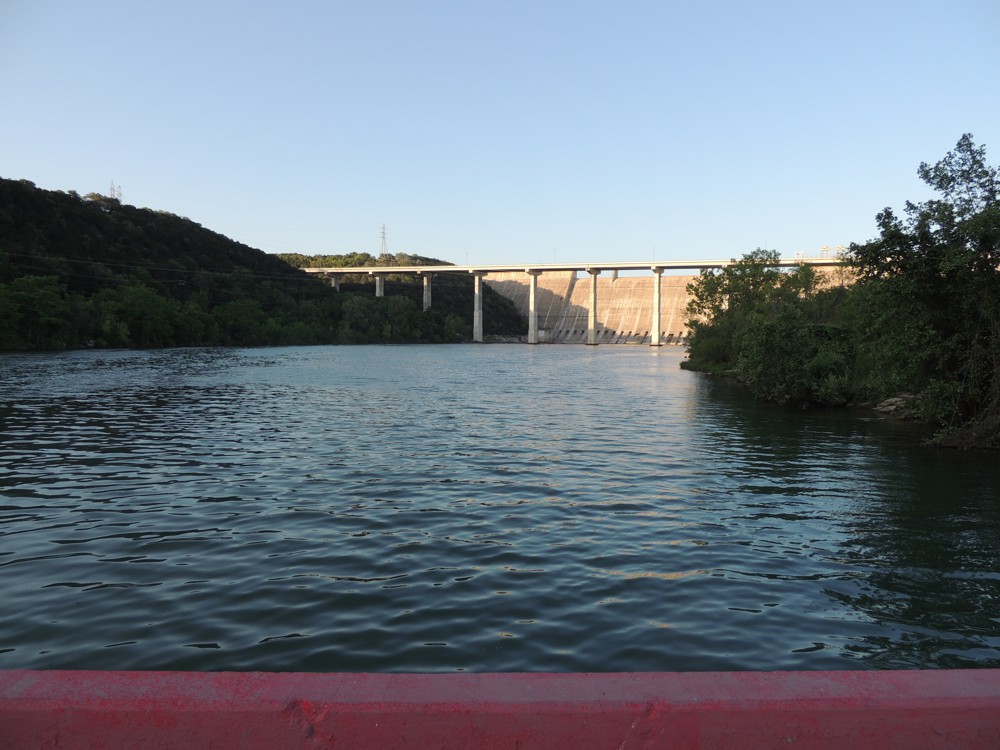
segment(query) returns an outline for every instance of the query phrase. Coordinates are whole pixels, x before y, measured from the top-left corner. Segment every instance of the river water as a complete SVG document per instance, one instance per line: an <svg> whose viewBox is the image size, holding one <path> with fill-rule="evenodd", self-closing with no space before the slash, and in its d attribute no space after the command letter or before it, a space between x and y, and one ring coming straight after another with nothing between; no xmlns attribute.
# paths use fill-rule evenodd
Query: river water
<svg viewBox="0 0 1000 750"><path fill-rule="evenodd" d="M490 345L84 351L0 357L0 668L50 668L335 671L625 671L1000 667L1000 468L994 458L924 449L897 426L836 412L805 413L756 404L731 383L680 370L678 348Z"/></svg>

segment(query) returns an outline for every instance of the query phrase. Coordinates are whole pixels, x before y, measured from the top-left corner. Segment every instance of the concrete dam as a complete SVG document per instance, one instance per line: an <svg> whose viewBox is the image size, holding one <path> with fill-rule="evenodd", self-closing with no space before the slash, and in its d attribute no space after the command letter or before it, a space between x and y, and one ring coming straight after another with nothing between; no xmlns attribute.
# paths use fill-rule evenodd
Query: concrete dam
<svg viewBox="0 0 1000 750"><path fill-rule="evenodd" d="M597 342L603 344L654 344L650 336L656 275L622 276L612 273L597 277ZM537 277L536 305L539 343L588 343L589 277L579 278L576 271L548 271ZM660 277L661 295L660 326L660 344L683 344L687 336L685 308L690 298L685 286L698 277L664 275ZM483 280L488 286L511 300L523 316L529 316L529 275L523 272L492 272Z"/></svg>

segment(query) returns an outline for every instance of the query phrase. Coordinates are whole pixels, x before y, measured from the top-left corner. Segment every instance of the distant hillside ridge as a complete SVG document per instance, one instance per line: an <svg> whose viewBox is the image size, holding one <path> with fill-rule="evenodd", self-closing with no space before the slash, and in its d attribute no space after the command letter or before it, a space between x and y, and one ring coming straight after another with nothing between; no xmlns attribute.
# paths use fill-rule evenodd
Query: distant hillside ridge
<svg viewBox="0 0 1000 750"><path fill-rule="evenodd" d="M106 195L44 190L25 180L0 179L0 350L56 349L90 347L155 347L201 345L275 345L286 344L444 342L467 340L471 334L471 300L466 311L449 312L442 303L425 312L409 295L395 294L376 299L367 287L337 291L278 257L252 248L169 212L134 207Z"/></svg>
<svg viewBox="0 0 1000 750"><path fill-rule="evenodd" d="M329 255L319 254L310 256L298 253L279 253L275 255L290 265L296 268L321 268L344 267L386 266L434 266L455 265L446 261L414 254L400 252L393 254L386 253L378 256L374 256L366 252L352 252L354 253Z"/></svg>

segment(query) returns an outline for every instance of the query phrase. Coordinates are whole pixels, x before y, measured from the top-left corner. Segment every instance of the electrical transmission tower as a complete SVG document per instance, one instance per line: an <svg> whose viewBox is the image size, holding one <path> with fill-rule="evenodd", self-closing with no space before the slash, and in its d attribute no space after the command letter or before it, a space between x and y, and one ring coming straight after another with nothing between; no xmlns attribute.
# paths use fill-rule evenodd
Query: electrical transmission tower
<svg viewBox="0 0 1000 750"><path fill-rule="evenodd" d="M388 249L385 224L381 224L381 231L380 256L384 262L392 262L388 258L389 253Z"/></svg>

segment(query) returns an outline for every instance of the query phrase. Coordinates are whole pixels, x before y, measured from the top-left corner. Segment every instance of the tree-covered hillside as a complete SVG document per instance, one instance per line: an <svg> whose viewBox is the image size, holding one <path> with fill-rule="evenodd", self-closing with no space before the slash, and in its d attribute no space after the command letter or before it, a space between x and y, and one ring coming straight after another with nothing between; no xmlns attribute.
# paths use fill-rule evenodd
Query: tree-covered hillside
<svg viewBox="0 0 1000 750"><path fill-rule="evenodd" d="M379 256L374 256L366 252L353 252L355 253L328 255L314 255L310 256L298 253L280 253L276 255L294 268L317 268L379 266L386 266L390 265L403 266L453 265L440 260L420 255L405 253L386 254Z"/></svg>
<svg viewBox="0 0 1000 750"><path fill-rule="evenodd" d="M280 258L238 243L174 214L126 205L111 197L42 190L27 181L0 179L0 349L21 350L94 346L117 347L455 341L470 337L472 312L472 294L448 309L448 294L436 291L433 310L421 311L419 284L398 282L387 287L387 297L375 299L371 283L343 288L339 294L321 280L292 267ZM514 310L510 302L491 297L490 304L498 314L486 317L488 334L514 334L523 321L498 312Z"/></svg>

